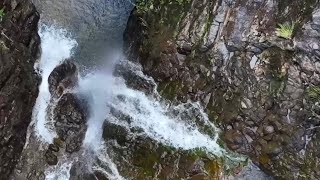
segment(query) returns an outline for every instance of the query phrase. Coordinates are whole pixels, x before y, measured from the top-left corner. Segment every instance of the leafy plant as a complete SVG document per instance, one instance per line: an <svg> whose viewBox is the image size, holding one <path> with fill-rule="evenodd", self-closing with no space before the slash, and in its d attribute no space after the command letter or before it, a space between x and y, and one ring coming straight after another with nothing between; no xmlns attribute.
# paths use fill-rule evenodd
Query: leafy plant
<svg viewBox="0 0 320 180"><path fill-rule="evenodd" d="M292 39L293 34L295 27L296 23L287 23L283 24L278 24L278 26L280 27L276 28L276 35L283 38L288 39Z"/></svg>
<svg viewBox="0 0 320 180"><path fill-rule="evenodd" d="M3 8L1 9L0 10L0 20L1 22L4 15L5 15L4 8Z"/></svg>

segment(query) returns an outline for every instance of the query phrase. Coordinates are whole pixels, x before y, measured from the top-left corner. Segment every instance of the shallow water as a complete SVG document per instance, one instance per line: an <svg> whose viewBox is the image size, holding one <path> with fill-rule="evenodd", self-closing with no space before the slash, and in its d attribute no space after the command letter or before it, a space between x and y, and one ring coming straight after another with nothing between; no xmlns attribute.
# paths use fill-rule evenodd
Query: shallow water
<svg viewBox="0 0 320 180"><path fill-rule="evenodd" d="M76 50L75 57L86 69L100 64L104 56L108 55L109 50L118 49L122 47L122 36L130 13L133 6L131 0L53 0L33 0L34 3L41 15L41 23L49 25L54 24L58 27L61 27L68 30L73 35L74 39L78 42L78 46Z"/></svg>

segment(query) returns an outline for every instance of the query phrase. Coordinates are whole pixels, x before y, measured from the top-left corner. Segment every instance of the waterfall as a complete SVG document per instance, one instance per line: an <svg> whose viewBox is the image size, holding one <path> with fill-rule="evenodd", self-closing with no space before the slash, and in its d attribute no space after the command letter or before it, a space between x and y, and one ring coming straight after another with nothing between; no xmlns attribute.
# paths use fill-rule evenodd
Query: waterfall
<svg viewBox="0 0 320 180"><path fill-rule="evenodd" d="M72 50L77 44L75 40L71 39L68 33L65 29L59 28L52 26L41 25L39 29L39 33L41 40L41 58L39 63L35 64L35 69L40 73L42 77L42 81L39 87L39 94L37 98L35 106L33 110L33 122L35 125L36 132L39 138L48 143L51 143L56 134L52 126L50 117L48 117L48 106L50 102L50 95L48 87L49 87L47 79L52 71L59 63L65 59L70 57L72 53Z"/></svg>
<svg viewBox="0 0 320 180"><path fill-rule="evenodd" d="M187 103L190 108L198 110L201 117L201 121L216 131L213 137L200 131L199 127L189 119L185 119L180 115L188 110L185 103L177 106L168 106L164 103L161 103L158 98L148 96L142 92L127 87L123 78L113 76L110 68L102 67L80 77L79 84L76 91L82 96L86 98L89 104L90 116L87 121L88 125L83 148L92 150L95 156L100 156L105 152L105 148L102 138L102 125L105 120L126 127L138 127L144 130L143 135L151 138L161 143L177 148L188 150L196 148L204 148L209 152L216 155L220 155L224 152L217 143L217 129L208 119L201 106L197 103ZM53 68L66 58L72 55L72 50L77 44L73 39L69 37L67 31L53 27L43 26L40 30L42 45L42 56L37 68L41 73L43 80L40 86L40 91L34 111L35 131L39 138L45 143L50 143L55 136L54 129L50 125L52 120L48 114L47 110L50 98L47 79ZM51 177L64 177L65 180L69 175L65 173L70 169L70 162L66 162L53 170L47 171L47 179L55 179ZM129 124L118 119L109 112L110 107L127 114L132 118L132 122ZM107 176L120 178L116 169L116 167L108 156L104 155L104 161L114 170ZM117 55L111 56L117 61L127 61L120 52L113 52ZM144 76L140 69L131 66L139 66L132 63L127 63L130 67L126 68L138 69L135 73L140 76ZM179 113L171 113L175 111Z"/></svg>
<svg viewBox="0 0 320 180"><path fill-rule="evenodd" d="M87 129L82 148L78 155L74 154L70 157L64 156L56 166L51 166L46 169L45 174L47 180L66 180L70 178L70 172L73 162L78 160L77 155L81 156L85 156L92 169L103 173L110 179L118 180L123 178L117 169L120 165L113 162L112 158L107 151L108 148L102 137L103 129L103 122L108 121L126 128L138 128L144 130L139 135L151 138L155 141L169 146L184 150L191 150L197 148L202 148L212 154L220 156L225 152L217 143L218 135L219 130L209 120L206 114L199 103L192 102L176 105L168 105L167 101L162 101L160 96L157 92L157 86L153 79L144 75L140 66L127 60L120 49L108 53L109 54L99 61L99 64L89 68L89 71L80 73L79 82L75 90L80 96L86 99L89 105L89 116L87 120ZM40 62L34 67L42 75L42 81L39 87L39 94L33 112L33 121L35 134L40 141L44 144L50 144L57 135L53 126L54 120L49 112L50 98L48 78L53 69L64 60L73 56L78 57L74 50L77 46L77 42L66 29L53 25L46 25L42 24L39 29L39 33L41 38L41 46L42 52ZM113 71L116 63L123 63L125 68L154 85L153 95L147 95L143 92L127 87L126 83L123 77L114 76ZM123 121L110 112L114 109L131 117L131 123ZM103 167L98 166L91 162L98 158ZM208 133L203 130L202 125L212 130L213 133ZM197 112L197 123L190 114ZM84 155L80 153L88 153Z"/></svg>
<svg viewBox="0 0 320 180"><path fill-rule="evenodd" d="M174 109L180 112L186 111L183 105L181 105L174 107L167 107L155 99L146 95L142 92L128 88L125 84L125 81L120 77L115 77L110 74L97 71L87 75L80 80L79 87L79 92L90 98L89 103L90 101L91 116L88 121L88 129L84 142L86 145L90 144L97 148L101 142L102 126L104 120L110 120L114 123L121 125L133 127L138 127L143 129L145 135L162 143L167 145L186 150L197 148L204 148L214 154L221 154L221 149L217 143L217 132L214 137L201 133L195 124L187 123L179 116L170 116L170 110ZM108 113L108 109L113 108L124 113L129 115L132 119L131 124L123 125L124 122L120 120ZM199 104L188 102L201 112L201 119L212 128L217 130L217 128L211 123Z"/></svg>

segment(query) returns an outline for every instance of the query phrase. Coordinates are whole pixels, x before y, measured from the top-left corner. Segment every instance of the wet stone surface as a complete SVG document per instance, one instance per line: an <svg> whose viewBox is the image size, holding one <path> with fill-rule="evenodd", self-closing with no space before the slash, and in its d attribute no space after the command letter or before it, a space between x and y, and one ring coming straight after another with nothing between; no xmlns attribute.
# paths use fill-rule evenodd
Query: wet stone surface
<svg viewBox="0 0 320 180"><path fill-rule="evenodd" d="M161 5L157 2L153 3L154 9L143 11L134 11L129 19L128 25L124 35L129 57L134 61L138 58L143 68L143 72L154 78L162 95L173 102L199 101L206 109L211 121L217 123L223 131L221 137L225 142L225 147L250 157L252 161L269 174L280 179L319 179L317 171L318 158L313 153L319 151L316 147L318 134L317 127L319 123L319 112L316 108L320 98L317 90L320 84L317 66L319 59L317 52L318 37L319 11L317 1L270 1L266 0L258 1L217 1L196 0L177 4L164 1ZM277 37L275 32L278 23L290 23L294 17L302 23L296 25L297 30L291 40ZM138 19L144 19L143 23Z"/></svg>
<svg viewBox="0 0 320 180"><path fill-rule="evenodd" d="M38 92L37 88L40 80L33 68L35 62L39 55L39 50L40 39L37 33L39 15L35 8L29 0L1 0L0 7L3 11L0 22L0 148L0 179L4 180L8 179L19 159L26 141L27 129L31 121L32 109L36 100Z"/></svg>

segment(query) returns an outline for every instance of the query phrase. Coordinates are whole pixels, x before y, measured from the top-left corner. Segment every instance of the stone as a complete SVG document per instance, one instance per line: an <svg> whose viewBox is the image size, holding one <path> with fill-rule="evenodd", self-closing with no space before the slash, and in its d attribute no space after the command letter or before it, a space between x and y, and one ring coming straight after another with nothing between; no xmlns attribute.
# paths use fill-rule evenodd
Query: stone
<svg viewBox="0 0 320 180"><path fill-rule="evenodd" d="M49 88L49 90L52 96L56 98L61 96L66 90L67 89L71 89L76 86L76 85L78 81L78 75L77 66L70 60L66 60L61 63L61 64L54 68L54 69L51 73L48 78Z"/></svg>
<svg viewBox="0 0 320 180"><path fill-rule="evenodd" d="M59 150L59 146L58 146L54 144L50 144L48 149L54 152L58 152Z"/></svg>
<svg viewBox="0 0 320 180"><path fill-rule="evenodd" d="M279 0L262 2L251 0L245 2L235 1L215 1L210 4L207 0L191 1L188 7L177 10L165 5L156 12L152 9L147 13L140 13L138 17L132 13L127 26L124 37L126 50L135 56L132 61L139 59L144 73L154 78L163 97L175 103L181 103L189 101L201 102L208 114L210 121L217 123L222 131L221 136L228 148L236 152L247 155L252 161L260 166L265 172L279 179L298 179L303 176L312 179L319 179L314 172L319 168L309 164L316 164L320 160L314 154L318 149L312 146L306 146L303 153L298 153L305 141L297 127L301 127L304 132L309 132L310 119L317 119L312 122L319 122L320 118L313 115L316 111L311 107L315 104L307 98L307 87L319 85L319 72L318 63L320 59L319 43L320 11L315 0L309 3L299 0L295 0L288 2ZM277 24L292 21L292 19L301 19L301 29L294 34L293 39L287 39L276 37ZM168 42L186 55L186 60L174 64L174 59L178 59L175 52L166 51L167 47L157 46L162 42ZM157 32L166 31L170 26L179 29L167 37ZM148 26L153 28L140 28L142 23L136 20L140 17L149 22ZM179 17L184 14L179 21L167 15L173 12ZM314 156L305 163L300 160L306 159L306 155ZM156 22L163 21L165 25L159 27ZM292 164L308 164L309 165L293 167ZM203 69L208 69L209 76L203 74ZM191 45L183 50L182 44ZM311 142L317 144L319 140L315 138ZM203 51L198 50L203 46L208 47ZM195 8L199 3L203 6ZM154 13L158 16L148 16ZM156 40L150 43L149 39ZM252 131L246 131L249 127Z"/></svg>
<svg viewBox="0 0 320 180"><path fill-rule="evenodd" d="M268 142L268 143L262 146L262 152L263 152L271 156L275 156L279 155L282 151L282 148L278 143L274 142Z"/></svg>
<svg viewBox="0 0 320 180"><path fill-rule="evenodd" d="M265 126L263 130L265 131L263 131L265 135L266 134L270 134L274 133L275 129L273 126L269 125L267 126Z"/></svg>
<svg viewBox="0 0 320 180"><path fill-rule="evenodd" d="M114 139L119 143L117 144L124 145L127 141L127 136L128 132L125 127L121 127L120 125L113 124L107 121L103 124L103 135L102 135L104 139L108 140L109 139Z"/></svg>
<svg viewBox="0 0 320 180"><path fill-rule="evenodd" d="M45 154L46 161L49 165L53 166L51 165L56 165L58 163L58 159L57 156L52 152L54 151L48 150Z"/></svg>
<svg viewBox="0 0 320 180"><path fill-rule="evenodd" d="M0 8L4 10L5 15L0 19L0 107L0 179L9 179L9 176L18 162L22 151L26 141L27 129L31 121L33 107L35 103L38 93L38 87L40 80L39 76L34 70L35 61L39 58L40 48L40 38L38 34L38 28L39 14L29 0L21 0L17 1L7 0L2 0Z"/></svg>
<svg viewBox="0 0 320 180"><path fill-rule="evenodd" d="M65 93L67 94L62 95L54 109L53 113L54 111L55 128L58 135L61 140L65 141L66 145L66 151L70 153L74 152L79 150L82 144L82 141L84 138L87 127L86 123L88 116L88 107L87 102L81 99L75 94L69 93Z"/></svg>

